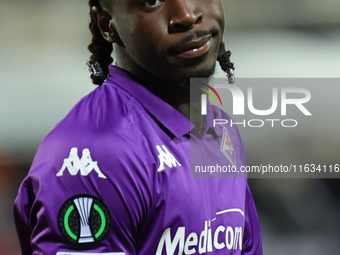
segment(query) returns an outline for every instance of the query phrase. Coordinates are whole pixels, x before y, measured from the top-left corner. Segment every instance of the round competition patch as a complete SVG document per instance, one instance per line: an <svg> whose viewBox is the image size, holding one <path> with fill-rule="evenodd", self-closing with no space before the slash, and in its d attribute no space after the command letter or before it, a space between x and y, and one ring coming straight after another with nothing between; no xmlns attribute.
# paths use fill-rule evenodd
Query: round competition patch
<svg viewBox="0 0 340 255"><path fill-rule="evenodd" d="M64 238L74 244L94 244L103 240L109 231L111 224L111 214L105 202L99 198L88 194L80 194L82 195L77 195L70 198L64 203L59 211L58 218L58 223L59 229Z"/></svg>

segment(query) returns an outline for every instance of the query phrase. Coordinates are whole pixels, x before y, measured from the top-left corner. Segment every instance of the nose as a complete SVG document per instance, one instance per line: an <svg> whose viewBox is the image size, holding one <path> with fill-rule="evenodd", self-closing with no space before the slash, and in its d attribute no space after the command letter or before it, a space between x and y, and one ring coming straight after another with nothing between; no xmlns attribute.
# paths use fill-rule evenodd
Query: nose
<svg viewBox="0 0 340 255"><path fill-rule="evenodd" d="M176 0L172 1L168 1L172 3L170 7L169 31L169 33L184 32L193 28L196 24L201 23L202 19L202 12L197 7L196 0Z"/></svg>

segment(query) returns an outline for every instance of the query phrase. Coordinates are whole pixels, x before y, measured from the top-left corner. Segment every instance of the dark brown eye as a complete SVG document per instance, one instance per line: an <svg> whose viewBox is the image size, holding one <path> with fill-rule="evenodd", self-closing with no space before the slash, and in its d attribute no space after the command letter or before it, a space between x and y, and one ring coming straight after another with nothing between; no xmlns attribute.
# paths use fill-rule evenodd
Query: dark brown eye
<svg viewBox="0 0 340 255"><path fill-rule="evenodd" d="M154 7L160 4L160 2L161 4L163 0L147 0L143 2L145 6L146 5L147 5L151 7Z"/></svg>

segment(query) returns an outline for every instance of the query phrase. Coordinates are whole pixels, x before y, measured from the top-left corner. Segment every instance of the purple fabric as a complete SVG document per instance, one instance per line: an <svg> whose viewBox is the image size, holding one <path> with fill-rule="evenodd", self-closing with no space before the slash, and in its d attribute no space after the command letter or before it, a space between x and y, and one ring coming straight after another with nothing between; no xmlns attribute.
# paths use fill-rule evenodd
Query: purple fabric
<svg viewBox="0 0 340 255"><path fill-rule="evenodd" d="M212 132L212 118L208 116L203 137L189 133L192 125L187 118L136 82L125 71L110 65L110 76L106 82L80 101L70 112L46 137L40 145L29 173L21 185L14 207L15 220L23 254L56 254L60 252L106 253L145 254L262 254L262 240L255 206L245 178L190 178L190 140L208 146L208 163L230 164L219 150L223 133L220 128ZM58 226L58 214L65 201L74 195L87 194L100 198L106 203L112 217L108 234L100 242L83 245L69 243L62 234ZM235 151L238 155L238 165L246 164L244 148L237 130L229 128ZM216 116L230 117L209 105L207 111ZM74 160L76 154L79 160Z"/></svg>

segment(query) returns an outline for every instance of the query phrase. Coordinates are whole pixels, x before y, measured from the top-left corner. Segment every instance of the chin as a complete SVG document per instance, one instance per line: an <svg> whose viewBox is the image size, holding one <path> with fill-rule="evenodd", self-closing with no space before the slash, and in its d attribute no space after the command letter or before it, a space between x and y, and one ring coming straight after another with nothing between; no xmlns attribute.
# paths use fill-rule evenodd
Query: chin
<svg viewBox="0 0 340 255"><path fill-rule="evenodd" d="M192 68L195 70L193 70L184 78L208 78L215 74L216 61L214 61L212 65L209 65L209 67L201 68L195 67L197 68Z"/></svg>
<svg viewBox="0 0 340 255"><path fill-rule="evenodd" d="M215 62L213 66L209 69L199 70L193 73L188 75L181 78L178 83L178 87L190 90L190 78L208 78L212 77L215 72L216 62Z"/></svg>

